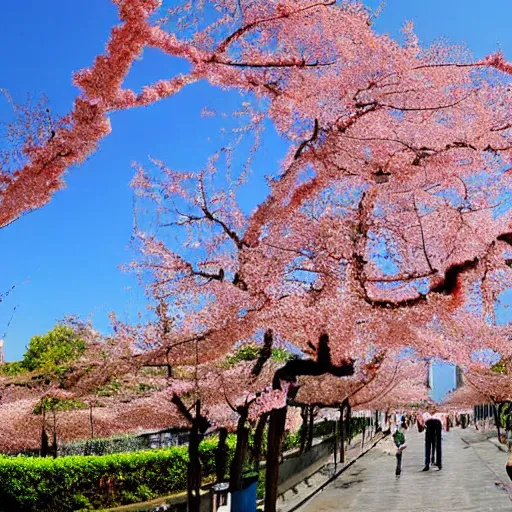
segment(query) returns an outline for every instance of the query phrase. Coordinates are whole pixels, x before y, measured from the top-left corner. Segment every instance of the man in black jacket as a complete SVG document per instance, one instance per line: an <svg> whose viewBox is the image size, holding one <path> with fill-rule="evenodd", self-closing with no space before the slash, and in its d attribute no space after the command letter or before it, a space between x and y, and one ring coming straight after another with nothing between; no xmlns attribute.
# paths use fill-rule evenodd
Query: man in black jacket
<svg viewBox="0 0 512 512"><path fill-rule="evenodd" d="M422 471L428 471L431 463L436 465L441 471L442 467L442 449L441 444L442 424L442 420L435 414L435 410L433 410L434 416L426 412L425 419L425 466Z"/></svg>

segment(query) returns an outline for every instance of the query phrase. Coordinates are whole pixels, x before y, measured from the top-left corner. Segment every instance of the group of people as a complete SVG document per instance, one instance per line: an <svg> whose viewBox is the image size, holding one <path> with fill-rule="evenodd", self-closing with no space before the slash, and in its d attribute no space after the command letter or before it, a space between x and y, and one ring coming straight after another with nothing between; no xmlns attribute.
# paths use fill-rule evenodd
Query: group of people
<svg viewBox="0 0 512 512"><path fill-rule="evenodd" d="M425 464L422 471L429 471L431 466L437 466L438 470L442 470L442 431L445 425L445 419L447 430L449 425L449 420L438 413L434 406L423 414L417 416L416 420L419 432L425 431ZM413 423L410 416L400 416L400 419L396 423L396 429L393 434L393 439L396 449L396 456L397 462L395 475L400 477L402 469L402 460L403 452L406 447L406 439L404 431ZM507 443L509 455L506 465L506 473L512 481L512 443Z"/></svg>
<svg viewBox="0 0 512 512"><path fill-rule="evenodd" d="M442 441L443 417L437 413L436 409L432 408L422 415L418 416L417 421L419 432L425 430L425 463L423 471L429 471L431 466L435 465L440 471L442 468ZM404 431L408 425L407 422L399 421L393 434L393 440L397 450L396 455L397 462L395 475L400 477L402 469L402 460L403 452L406 447L406 439Z"/></svg>

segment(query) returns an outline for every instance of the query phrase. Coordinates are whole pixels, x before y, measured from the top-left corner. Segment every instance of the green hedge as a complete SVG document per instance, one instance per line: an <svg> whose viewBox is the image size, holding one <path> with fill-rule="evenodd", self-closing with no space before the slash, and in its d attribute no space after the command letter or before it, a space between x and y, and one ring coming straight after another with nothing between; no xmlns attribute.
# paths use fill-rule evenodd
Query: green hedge
<svg viewBox="0 0 512 512"><path fill-rule="evenodd" d="M188 445L168 448L126 453L115 453L97 456L83 456L77 455L54 458L45 458L22 456L13 457L0 455L0 512L62 512L108 508L131 503L146 501L153 498L186 490L186 468L188 460ZM200 446L201 459L203 464L203 476L213 475L215 471L215 450L218 440L215 435L204 440ZM285 450L299 445L299 434L285 436L283 446ZM229 461L234 453L236 435L229 435L227 442L229 449Z"/></svg>
<svg viewBox="0 0 512 512"><path fill-rule="evenodd" d="M0 456L0 510L12 512L61 512L104 508L146 500L184 490L186 485L187 446L169 448L135 453L124 453L101 456L72 456L53 459L49 458L17 457ZM200 447L204 476L214 473L215 450L218 440L213 438L203 441ZM234 450L235 437L231 435L228 441L231 456Z"/></svg>

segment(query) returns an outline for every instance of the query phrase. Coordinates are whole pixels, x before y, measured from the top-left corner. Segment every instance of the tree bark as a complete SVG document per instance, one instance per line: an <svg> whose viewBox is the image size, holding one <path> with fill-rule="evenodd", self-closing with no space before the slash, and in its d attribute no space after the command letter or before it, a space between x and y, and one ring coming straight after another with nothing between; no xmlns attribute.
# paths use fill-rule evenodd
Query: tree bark
<svg viewBox="0 0 512 512"><path fill-rule="evenodd" d="M301 413L302 423L300 433L300 451L301 455L305 451L308 432L308 412L309 408L306 404L305 406L301 406Z"/></svg>
<svg viewBox="0 0 512 512"><path fill-rule="evenodd" d="M52 455L55 459L56 458L58 453L57 436L56 425L56 413L54 409L53 411L53 438L52 451Z"/></svg>
<svg viewBox="0 0 512 512"><path fill-rule="evenodd" d="M346 428L346 438L348 443L350 443L352 438L351 417L351 407L349 402L347 400L346 409L346 418L345 422Z"/></svg>
<svg viewBox="0 0 512 512"><path fill-rule="evenodd" d="M290 383L287 396L288 400L293 400L298 392L297 377L302 375L317 376L328 373L340 377L354 375L354 364L353 360L348 360L337 366L332 364L329 345L329 337L325 333L320 336L317 348L317 360L307 359L293 359L289 361L275 372L273 382L273 389L281 389L281 383L286 382ZM270 415L266 471L265 494L265 512L276 512L278 479L282 440L285 428L287 406L280 409L273 410Z"/></svg>
<svg viewBox="0 0 512 512"><path fill-rule="evenodd" d="M237 441L234 456L231 464L230 479L230 491L233 492L242 489L242 476L244 461L248 443L249 431L246 425L248 414L248 407L242 407L238 411L239 417L237 425Z"/></svg>
<svg viewBox="0 0 512 512"><path fill-rule="evenodd" d="M40 456L42 457L46 457L49 453L49 441L48 436L45 429L46 415L44 407L42 413L43 417L43 421L41 433L41 443Z"/></svg>
<svg viewBox="0 0 512 512"><path fill-rule="evenodd" d="M309 422L308 427L307 438L306 451L310 451L312 447L313 441L313 437L314 415L314 406L310 406L309 409Z"/></svg>
<svg viewBox="0 0 512 512"><path fill-rule="evenodd" d="M200 399L196 401L194 406L195 410L195 417L191 414L179 396L174 394L171 400L177 407L186 420L191 424L189 442L189 461L187 467L187 488L188 512L200 512L200 502L201 498L200 494L201 478L201 463L199 455L199 446L204 433L206 432L210 425L207 419L201 415L201 404Z"/></svg>
<svg viewBox="0 0 512 512"><path fill-rule="evenodd" d="M497 429L497 433L498 441L501 442L500 438L501 432L501 411L503 407L503 403L499 403L493 402L492 408L493 410L496 428Z"/></svg>
<svg viewBox="0 0 512 512"><path fill-rule="evenodd" d="M336 471L337 465L338 447L339 427L339 422L335 422L334 443L334 449L333 453L334 463L335 473Z"/></svg>
<svg viewBox="0 0 512 512"><path fill-rule="evenodd" d="M199 426L196 420L200 415L200 402L199 399L196 403L196 419L195 417L190 431L189 444L189 461L187 469L187 486L188 508L188 512L200 512L200 502L201 498L200 494L201 478L201 463L199 455L199 447L202 437L199 430Z"/></svg>
<svg viewBox="0 0 512 512"><path fill-rule="evenodd" d="M347 403L345 399L340 407L339 431L340 429L340 463L343 464L345 463L345 450L346 434L345 415L345 411Z"/></svg>
<svg viewBox="0 0 512 512"><path fill-rule="evenodd" d="M228 449L226 441L227 439L227 431L224 427L219 430L219 441L215 453L215 466L217 484L225 480L227 466L228 454Z"/></svg>
<svg viewBox="0 0 512 512"><path fill-rule="evenodd" d="M278 485L279 467L283 436L285 429L287 406L280 409L273 410L270 414L268 437L268 444L266 464L265 497L265 512L276 512L276 507L278 494Z"/></svg>
<svg viewBox="0 0 512 512"><path fill-rule="evenodd" d="M259 473L260 464L261 460L261 455L263 439L264 434L267 421L270 413L265 413L260 416L255 430L254 439L253 453L254 461L254 468L255 472Z"/></svg>
<svg viewBox="0 0 512 512"><path fill-rule="evenodd" d="M90 408L90 423L91 435L91 439L94 439L94 430L93 413L93 407L91 403Z"/></svg>

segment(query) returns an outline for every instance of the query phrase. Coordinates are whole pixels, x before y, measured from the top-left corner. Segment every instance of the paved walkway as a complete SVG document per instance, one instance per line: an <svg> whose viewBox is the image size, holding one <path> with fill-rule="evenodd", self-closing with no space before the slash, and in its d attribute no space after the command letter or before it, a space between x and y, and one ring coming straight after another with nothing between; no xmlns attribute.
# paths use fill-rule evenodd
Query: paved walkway
<svg viewBox="0 0 512 512"><path fill-rule="evenodd" d="M505 469L507 455L474 430L455 429L443 434L443 469L431 468L430 472L422 472L424 452L424 436L416 431L406 434L408 447L404 452L402 477L397 478L394 473L396 461L391 439L384 441L363 457L309 502L300 508L301 512L328 512L340 510L354 512L368 511L405 512L485 512L512 511L512 502L509 496L509 481Z"/></svg>

